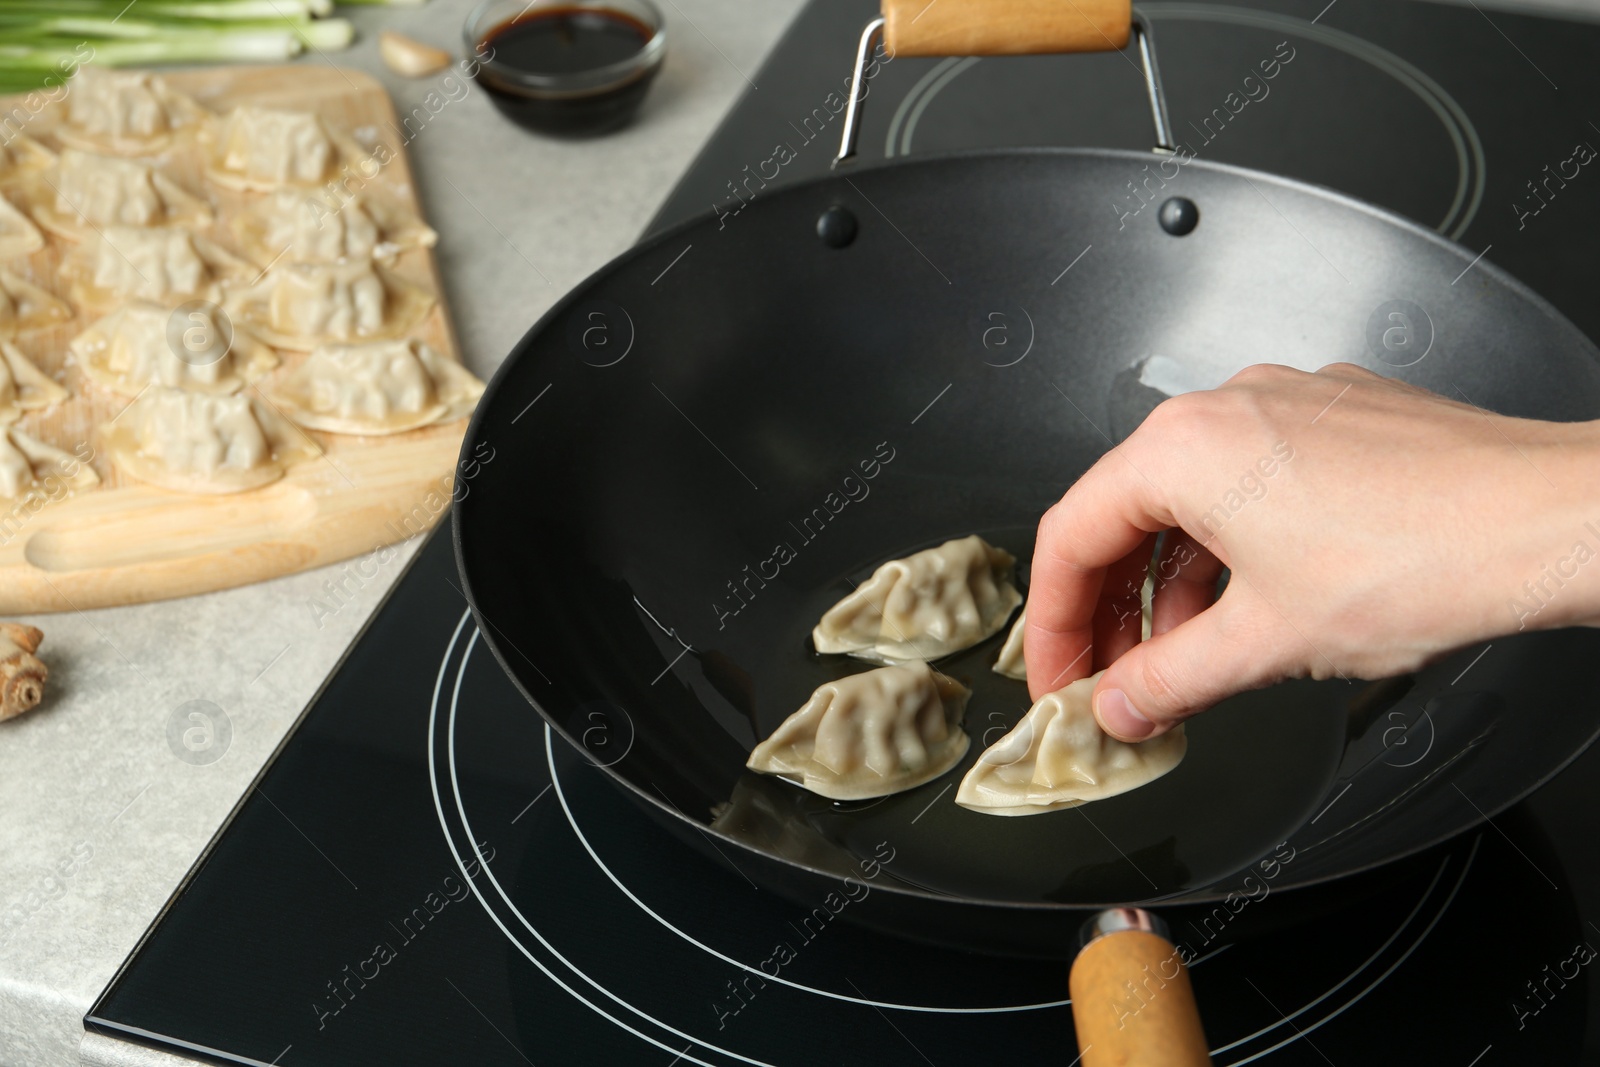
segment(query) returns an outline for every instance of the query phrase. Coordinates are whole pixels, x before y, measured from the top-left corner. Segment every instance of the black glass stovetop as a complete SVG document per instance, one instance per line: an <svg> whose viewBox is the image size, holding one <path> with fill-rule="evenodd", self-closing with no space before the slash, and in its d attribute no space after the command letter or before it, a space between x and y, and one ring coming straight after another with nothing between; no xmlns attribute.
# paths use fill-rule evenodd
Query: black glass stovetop
<svg viewBox="0 0 1600 1067"><path fill-rule="evenodd" d="M823 914L774 896L746 878L733 851L714 862L664 834L596 768L626 753L627 735L597 721L580 752L551 734L501 673L467 615L446 529L427 544L90 1014L87 1028L215 1062L295 1065L383 1063L744 1065L1066 1063L1075 1058L1065 964L979 956L886 938L851 924L848 903ZM1434 226L1529 282L1588 333L1600 338L1600 304L1592 296L1600 237L1600 127L1600 26L1396 0L1282 0L1267 4L1149 3L1177 136L1198 154L1329 185ZM1587 973L1600 941L1600 750L1586 755L1533 798L1408 869L1381 895L1278 935L1231 943L1202 930L1174 931L1199 954L1193 978L1216 1064L1600 1064L1600 987ZM1148 147L1148 119L1138 73L1123 56L900 60L885 64L868 100L861 162L961 148L1044 144ZM652 228L712 209L729 216L764 188L827 171L851 52L872 0L816 0L801 14L661 211Z"/></svg>

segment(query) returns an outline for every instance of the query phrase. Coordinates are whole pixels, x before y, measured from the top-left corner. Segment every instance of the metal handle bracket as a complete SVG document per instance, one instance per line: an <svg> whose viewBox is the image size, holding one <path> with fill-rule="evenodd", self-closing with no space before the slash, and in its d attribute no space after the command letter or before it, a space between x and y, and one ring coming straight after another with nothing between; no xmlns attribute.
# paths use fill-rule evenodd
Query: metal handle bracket
<svg viewBox="0 0 1600 1067"><path fill-rule="evenodd" d="M868 22L860 36L851 79L850 92L842 130L840 147L832 163L835 168L856 158L861 117L868 81L867 68L872 56L882 41L885 19L880 17ZM1130 44L1138 47L1156 137L1153 152L1170 155L1177 151L1172 139L1165 96L1155 52L1153 36L1148 19L1137 8L1132 12Z"/></svg>

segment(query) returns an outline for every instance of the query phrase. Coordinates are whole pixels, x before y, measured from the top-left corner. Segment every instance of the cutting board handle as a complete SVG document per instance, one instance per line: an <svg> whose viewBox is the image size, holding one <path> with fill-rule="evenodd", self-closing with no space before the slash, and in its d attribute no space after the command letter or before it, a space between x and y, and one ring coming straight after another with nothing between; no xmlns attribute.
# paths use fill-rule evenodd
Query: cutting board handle
<svg viewBox="0 0 1600 1067"><path fill-rule="evenodd" d="M1154 917L1138 908L1103 911L1087 928L1087 942L1073 963L1069 986L1082 1067L1210 1067L1211 1063L1190 980L1177 948L1157 931Z"/></svg>
<svg viewBox="0 0 1600 1067"><path fill-rule="evenodd" d="M1131 24L1131 0L881 0L886 50L894 56L946 56L1007 55L1121 50L1128 42Z"/></svg>

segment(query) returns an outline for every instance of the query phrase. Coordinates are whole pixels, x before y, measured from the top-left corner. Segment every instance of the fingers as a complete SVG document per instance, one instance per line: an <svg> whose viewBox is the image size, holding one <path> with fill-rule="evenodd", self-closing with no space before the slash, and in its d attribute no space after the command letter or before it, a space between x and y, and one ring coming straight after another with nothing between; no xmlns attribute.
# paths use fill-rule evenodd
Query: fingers
<svg viewBox="0 0 1600 1067"><path fill-rule="evenodd" d="M1334 362L1321 367L1314 373L1321 376L1335 378L1348 381L1355 381L1372 382L1388 380L1381 375L1357 364L1346 362Z"/></svg>
<svg viewBox="0 0 1600 1067"><path fill-rule="evenodd" d="M1146 545L1151 533L1172 524L1147 501L1149 485L1120 452L1112 452L1095 464L1041 520L1032 567L1025 644L1031 696L1036 699L1092 672L1091 651L1096 617L1108 569Z"/></svg>
<svg viewBox="0 0 1600 1067"><path fill-rule="evenodd" d="M1148 574L1156 536L1150 533L1133 551L1106 569L1105 580L1093 620L1093 645L1091 673L1107 666L1138 642L1142 638L1143 604L1142 592Z"/></svg>
<svg viewBox="0 0 1600 1067"><path fill-rule="evenodd" d="M1216 598L1216 584L1224 565L1211 551L1183 530L1173 530L1168 532L1156 570L1156 583L1152 607L1152 636L1163 634L1195 617L1211 606Z"/></svg>
<svg viewBox="0 0 1600 1067"><path fill-rule="evenodd" d="M1096 717L1105 731L1123 741L1138 741L1162 734L1185 719L1238 692L1257 687L1284 676L1261 629L1253 624L1249 603L1229 590L1216 604L1183 623L1132 648L1105 671L1092 698Z"/></svg>

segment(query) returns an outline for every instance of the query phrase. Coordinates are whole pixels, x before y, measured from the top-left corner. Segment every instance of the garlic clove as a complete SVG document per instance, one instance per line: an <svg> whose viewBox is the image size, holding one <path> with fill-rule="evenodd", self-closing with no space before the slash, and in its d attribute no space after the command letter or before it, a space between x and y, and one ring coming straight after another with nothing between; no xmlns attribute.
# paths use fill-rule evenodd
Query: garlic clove
<svg viewBox="0 0 1600 1067"><path fill-rule="evenodd" d="M378 46L381 59L392 71L407 77L423 77L448 67L452 61L452 56L444 50L415 40L391 30L385 30L379 33Z"/></svg>

